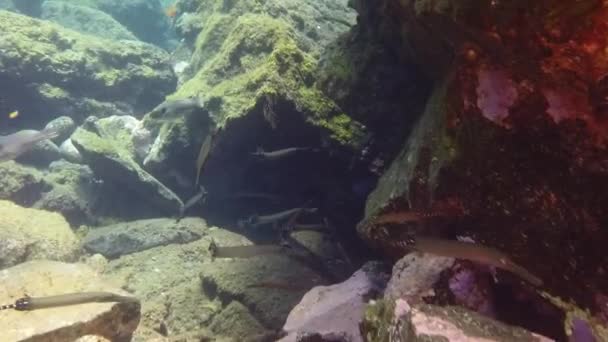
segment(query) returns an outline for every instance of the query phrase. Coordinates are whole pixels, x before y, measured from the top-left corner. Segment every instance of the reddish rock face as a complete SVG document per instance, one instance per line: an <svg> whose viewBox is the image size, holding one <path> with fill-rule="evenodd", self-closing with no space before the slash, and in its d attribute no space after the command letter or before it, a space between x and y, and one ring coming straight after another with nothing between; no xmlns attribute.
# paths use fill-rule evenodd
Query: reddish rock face
<svg viewBox="0 0 608 342"><path fill-rule="evenodd" d="M573 301L602 319L607 311L598 299L608 296L608 105L608 3L599 0L561 1L509 1L505 0L471 1L403 1L384 1L385 29L392 26L409 43L407 53L414 56L425 70L437 80L437 90L406 147L388 171L368 204L367 220L359 228L363 235L375 244L397 254L399 245L394 243L407 228L389 229L374 224L374 215L396 211L429 210L448 199L460 203L464 208L460 215L429 216L428 224L408 224L420 234L429 233L429 226L446 236L465 235L504 251L545 281L544 289L551 294Z"/></svg>

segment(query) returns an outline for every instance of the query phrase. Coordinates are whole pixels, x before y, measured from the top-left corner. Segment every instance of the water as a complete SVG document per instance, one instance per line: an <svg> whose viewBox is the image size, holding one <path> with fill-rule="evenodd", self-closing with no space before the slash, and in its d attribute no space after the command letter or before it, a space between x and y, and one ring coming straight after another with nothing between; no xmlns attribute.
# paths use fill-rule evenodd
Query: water
<svg viewBox="0 0 608 342"><path fill-rule="evenodd" d="M473 336L512 341L529 340L534 333L559 341L568 339L566 326L585 326L585 338L607 339L608 304L605 246L608 239L603 208L608 199L605 137L606 7L598 1L584 0L568 6L554 2L484 1L474 4L448 1L445 8L430 1L264 0L0 0L0 243L0 306L0 324L6 331L3 341L22 341L37 335L40 341L72 341L83 335L97 335L113 341L295 341L298 333L318 334L319 340L387 341L391 331L426 334Z"/></svg>

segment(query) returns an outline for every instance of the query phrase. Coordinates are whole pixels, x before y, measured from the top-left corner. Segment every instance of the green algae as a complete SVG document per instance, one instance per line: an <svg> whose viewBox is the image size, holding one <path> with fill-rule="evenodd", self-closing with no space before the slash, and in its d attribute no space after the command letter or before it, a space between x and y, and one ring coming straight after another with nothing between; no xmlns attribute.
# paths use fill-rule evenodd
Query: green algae
<svg viewBox="0 0 608 342"><path fill-rule="evenodd" d="M269 15L256 13L246 13L235 18L224 14L215 14L207 18L208 23L196 40L193 65L201 67L197 73L168 98L173 99L204 95L208 99L220 99L212 111L215 120L221 124L230 119L246 115L254 110L259 102L269 97L286 99L294 104L297 110L303 114L307 122L327 130L330 137L339 143L345 145L357 145L363 136L364 127L353 120L340 110L336 104L314 85L317 60L313 55L304 51L300 46L297 34L285 21L273 18Z"/></svg>
<svg viewBox="0 0 608 342"><path fill-rule="evenodd" d="M79 33L52 23L5 11L0 11L0 29L3 33L3 38L0 42L0 67L6 75L27 79L28 85L34 85L40 92L40 97L49 100L65 99L72 100L71 94L86 97L87 93L94 94L99 100L110 101L124 101L126 93L131 94L130 99L133 103L137 103L141 94L146 91L145 96L150 98L172 90L176 81L169 64L169 55L162 50L141 42L108 40Z"/></svg>

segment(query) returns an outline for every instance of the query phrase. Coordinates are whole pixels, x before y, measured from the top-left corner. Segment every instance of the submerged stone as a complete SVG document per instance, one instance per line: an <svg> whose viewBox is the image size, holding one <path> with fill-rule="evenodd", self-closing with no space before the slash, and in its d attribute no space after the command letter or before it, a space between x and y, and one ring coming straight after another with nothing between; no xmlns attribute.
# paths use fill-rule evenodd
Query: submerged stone
<svg viewBox="0 0 608 342"><path fill-rule="evenodd" d="M114 341L128 341L138 325L140 317L140 306L133 303L87 303L22 312L14 310L5 310L0 317L0 324L3 328L2 339L6 341L35 341L54 342L73 341L87 335L99 336ZM32 297L41 297L80 292L91 292L100 291L129 296L126 292L105 282L89 267L83 264L72 264L42 260L28 262L0 271L0 303L5 304L12 303L26 294Z"/></svg>
<svg viewBox="0 0 608 342"><path fill-rule="evenodd" d="M60 113L67 115L78 121L84 119L85 115L92 112L101 116L109 112L119 113L124 112L131 113L144 112L161 102L166 93L174 90L176 82L169 60L169 55L161 49L142 42L109 40L76 32L53 23L5 11L0 11L0 29L3 33L0 48L3 52L0 56L0 86L6 91L1 95L7 103L29 117L29 122L39 122L41 126Z"/></svg>
<svg viewBox="0 0 608 342"><path fill-rule="evenodd" d="M83 241L84 247L90 252L95 253L99 253L108 258L116 258L120 256L137 252L159 246L171 244L182 244L191 242L199 239L206 234L207 228L205 221L199 218L185 218L176 223L176 219L167 218L159 218L126 222L98 228L91 229L85 237Z"/></svg>
<svg viewBox="0 0 608 342"><path fill-rule="evenodd" d="M45 259L63 261L73 261L79 252L79 243L66 220L59 214L41 210L20 207L8 201L0 201L0 268L9 267L28 260L39 259Z"/></svg>

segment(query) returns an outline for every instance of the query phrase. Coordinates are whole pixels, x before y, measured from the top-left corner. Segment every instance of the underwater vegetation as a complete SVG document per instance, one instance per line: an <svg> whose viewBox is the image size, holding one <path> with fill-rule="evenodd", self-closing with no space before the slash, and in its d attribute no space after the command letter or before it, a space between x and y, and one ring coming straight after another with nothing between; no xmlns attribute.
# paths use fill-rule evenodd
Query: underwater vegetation
<svg viewBox="0 0 608 342"><path fill-rule="evenodd" d="M481 339L492 341L608 341L607 215L603 205L608 202L608 79L608 4L599 0L364 1L360 0L56 0L34 1L0 0L0 270L0 323L8 340L72 341L89 334L114 341L457 341Z"/></svg>

